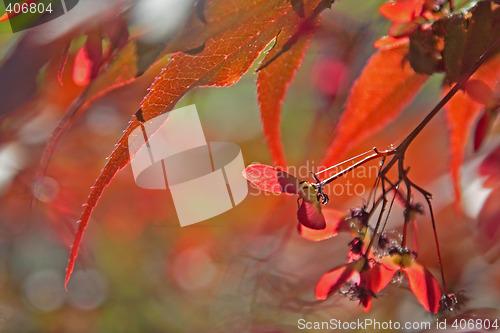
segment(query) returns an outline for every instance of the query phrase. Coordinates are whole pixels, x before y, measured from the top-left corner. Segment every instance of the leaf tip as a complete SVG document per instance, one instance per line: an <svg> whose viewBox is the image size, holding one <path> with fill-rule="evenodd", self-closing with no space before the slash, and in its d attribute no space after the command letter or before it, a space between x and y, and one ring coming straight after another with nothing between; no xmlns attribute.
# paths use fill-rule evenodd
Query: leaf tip
<svg viewBox="0 0 500 333"><path fill-rule="evenodd" d="M66 269L65 279L64 283L64 287L66 291L67 293L68 291L68 284L71 277L73 271L73 267L72 266L74 263L71 262L71 258L67 268Z"/></svg>

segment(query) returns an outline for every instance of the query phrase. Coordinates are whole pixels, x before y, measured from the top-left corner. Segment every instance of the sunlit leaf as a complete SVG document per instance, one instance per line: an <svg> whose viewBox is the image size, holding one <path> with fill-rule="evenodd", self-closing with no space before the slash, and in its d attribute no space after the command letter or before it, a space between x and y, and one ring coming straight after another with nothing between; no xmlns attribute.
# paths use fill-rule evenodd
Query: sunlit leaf
<svg viewBox="0 0 500 333"><path fill-rule="evenodd" d="M379 7L379 11L382 15L391 20L395 22L408 22L412 20L421 14L424 2L424 0L404 0L402 1L389 1L383 4Z"/></svg>
<svg viewBox="0 0 500 333"><path fill-rule="evenodd" d="M248 0L237 0L229 7L225 1L215 1L211 3L210 11L219 10L219 19L208 21L202 30L210 31L209 39L201 45L197 45L195 52L175 53L168 64L157 77L141 104L141 109L133 118L92 188L83 210L66 272L66 285L71 275L85 228L96 205L104 190L112 180L118 171L129 163L128 144L128 137L133 130L140 125L140 120L149 120L172 109L182 96L191 89L198 86L229 86L237 82L264 49L285 27L292 26L299 27L306 21L312 19L332 3L328 0L310 0L301 2L300 10L287 0L257 2ZM193 26L188 23L185 31L179 34L187 37L193 34L197 40L196 27L203 27L203 22L198 18ZM204 12L207 18L212 16Z"/></svg>
<svg viewBox="0 0 500 333"><path fill-rule="evenodd" d="M237 82L240 78L250 67L267 45L284 29L289 26L295 26L297 30L304 22L318 15L321 10L329 6L330 1L318 0L304 1L303 11L296 11L293 5L288 1L282 0L275 2L257 2L239 0L238 5L240 10L232 12L230 16L224 18L232 23L216 34L212 38L208 39L199 53L178 53L173 56L171 62L164 68L151 87L149 92L141 104L142 115L144 120L148 120L173 108L176 102L189 90L197 86L229 86ZM220 21L213 24L218 25L229 22ZM138 125L132 122L132 126Z"/></svg>
<svg viewBox="0 0 500 333"><path fill-rule="evenodd" d="M288 26L278 35L276 44L266 55L262 63L263 68L260 69L257 81L257 90L263 130L273 161L274 165L283 167L286 166L286 161L281 140L281 133L280 129L281 119L281 106L283 103L289 86L296 72L300 66L319 22L319 16L312 21L306 21L298 28L295 26Z"/></svg>
<svg viewBox="0 0 500 333"><path fill-rule="evenodd" d="M437 282L431 273L421 265L413 261L413 264L409 267L405 267L404 272L408 280L410 288L417 299L426 310L432 313L437 313L440 305L441 291Z"/></svg>
<svg viewBox="0 0 500 333"><path fill-rule="evenodd" d="M374 44L374 47L380 50L386 50L403 46L408 45L410 41L409 37L405 36L406 37L400 37L384 36L376 41Z"/></svg>
<svg viewBox="0 0 500 333"><path fill-rule="evenodd" d="M319 281L316 286L315 294L317 299L322 300L326 300L330 295L341 287L345 283L354 275L358 275L359 279L359 273L355 269L354 263L344 265L336 268L324 274Z"/></svg>
<svg viewBox="0 0 500 333"><path fill-rule="evenodd" d="M327 166L339 161L348 150L367 137L379 131L396 118L408 104L412 101L426 80L428 76L415 73L406 59L408 52L407 47L380 51L371 57L360 76L353 85L343 113L335 130L333 140L321 165Z"/></svg>
<svg viewBox="0 0 500 333"><path fill-rule="evenodd" d="M381 264L374 264L368 271L366 274L367 276L367 287L375 293L377 293L386 287L391 281L396 270L394 266L388 266Z"/></svg>

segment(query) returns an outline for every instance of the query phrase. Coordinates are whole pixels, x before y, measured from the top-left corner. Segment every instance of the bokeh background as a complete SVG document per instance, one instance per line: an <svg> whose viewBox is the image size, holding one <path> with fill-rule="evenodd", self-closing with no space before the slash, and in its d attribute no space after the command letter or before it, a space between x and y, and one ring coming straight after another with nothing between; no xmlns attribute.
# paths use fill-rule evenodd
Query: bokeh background
<svg viewBox="0 0 500 333"><path fill-rule="evenodd" d="M323 273L345 262L348 234L314 244L297 234L296 198L261 195L253 187L245 201L230 211L206 221L181 229L168 191L143 190L135 185L130 167L123 169L104 193L85 234L83 246L67 292L64 288L64 272L79 214L93 182L158 72L147 72L132 83L95 100L87 110L76 115L68 132L62 136L42 180L34 178L47 140L70 105L84 90L72 81L72 68L77 50L86 40L82 34L96 25L114 24L116 17L124 18L132 38L139 38L145 50L160 46L177 28L192 5L189 1L109 1L105 6L96 1L80 1L86 15L77 12L78 18L13 34L7 21L0 24L0 143L0 332L296 332L298 320L323 321L333 318L345 321L369 318L385 321L436 321L419 304L405 285L391 285L376 298L369 314L340 294L320 303L314 299L314 286ZM484 245L485 234L479 217L486 199L490 219L496 221L498 192L498 158L491 157L485 169L483 161L500 142L497 130L478 154L468 149L463 175L463 212L456 212L448 167L448 144L444 115L436 117L410 148L407 162L412 178L432 193L448 287L460 296L459 310L446 316L500 318L500 264L498 247ZM323 13L321 26L283 105L282 139L291 166L313 169L326 151L353 80L358 76L367 59L374 53L373 42L386 33L390 23L376 12L381 0L339 1ZM208 141L232 141L241 147L245 163L272 163L263 138L256 98L256 65L234 86L227 88L199 88L187 94L177 106L196 104ZM375 147L384 148L401 141L439 100L442 77L432 77L410 107L394 123L351 150L350 157ZM440 279L428 212L418 218L418 258ZM361 195L331 195L330 207L347 211L362 205L375 178L349 176L338 182L341 189L348 181L363 185L365 192ZM62 49L42 39L73 38L61 84L56 80ZM394 209L389 222L395 228L400 228L403 220L401 209ZM15 85L17 104L2 103Z"/></svg>

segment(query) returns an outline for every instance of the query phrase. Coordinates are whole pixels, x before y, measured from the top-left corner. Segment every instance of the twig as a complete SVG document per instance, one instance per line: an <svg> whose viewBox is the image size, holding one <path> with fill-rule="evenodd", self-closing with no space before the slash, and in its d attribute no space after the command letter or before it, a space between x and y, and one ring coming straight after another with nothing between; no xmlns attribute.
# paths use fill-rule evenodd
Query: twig
<svg viewBox="0 0 500 333"><path fill-rule="evenodd" d="M431 219L433 230L436 248L436 250L440 271L442 281L443 293L444 295L448 295L448 294L444 273L442 262L442 260L439 243L438 239L437 232L434 215L431 202L429 197L425 195L424 196L426 201L428 205L430 214L431 215Z"/></svg>
<svg viewBox="0 0 500 333"><path fill-rule="evenodd" d="M368 258L368 256L375 240L377 236L378 232L387 203L387 201L385 187L384 179L381 179L382 193L382 206L376 225L374 229L374 232L371 238L368 246L366 251L364 255L365 258Z"/></svg>
<svg viewBox="0 0 500 333"><path fill-rule="evenodd" d="M396 153L396 149L391 149L383 151L378 151L375 147L374 149L374 153L371 155L356 163L325 180L324 180L320 183L323 187L324 186L339 178L343 176L349 172L364 164L377 158L379 158L393 155Z"/></svg>

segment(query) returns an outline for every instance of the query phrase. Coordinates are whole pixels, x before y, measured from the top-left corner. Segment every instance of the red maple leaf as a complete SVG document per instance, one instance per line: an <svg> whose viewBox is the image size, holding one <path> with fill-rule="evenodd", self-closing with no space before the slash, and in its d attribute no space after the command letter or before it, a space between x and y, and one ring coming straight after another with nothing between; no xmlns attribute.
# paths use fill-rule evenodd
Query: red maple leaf
<svg viewBox="0 0 500 333"><path fill-rule="evenodd" d="M413 99L427 79L426 75L416 74L406 59L408 52L407 46L395 49L380 51L371 57L360 76L353 85L341 118L335 130L335 135L325 157L320 165L325 166L335 164L357 143L380 130L396 118Z"/></svg>
<svg viewBox="0 0 500 333"><path fill-rule="evenodd" d="M141 109L131 121L96 181L84 206L68 263L65 280L67 284L73 270L83 234L92 213L105 188L109 185L116 173L128 164L130 160L128 149L128 137L132 131L140 125L142 121L146 121L171 110L184 94L195 87L206 86L229 86L237 82L271 41L282 32L286 31L285 36L296 36L304 26L305 22L314 22L321 11L331 5L331 0L308 0L297 3L286 0L268 1L236 0L229 8L224 0L212 1L209 7L203 8L203 1L197 15L193 14L184 31L181 31L168 49L181 50L186 51L173 54L169 63L160 73L150 88L148 94L141 103ZM308 216L311 212L309 205L304 203L302 213ZM287 56L289 50L285 50L281 55ZM298 42L290 47L299 46L303 44ZM288 40L284 39L282 45L287 45Z"/></svg>

